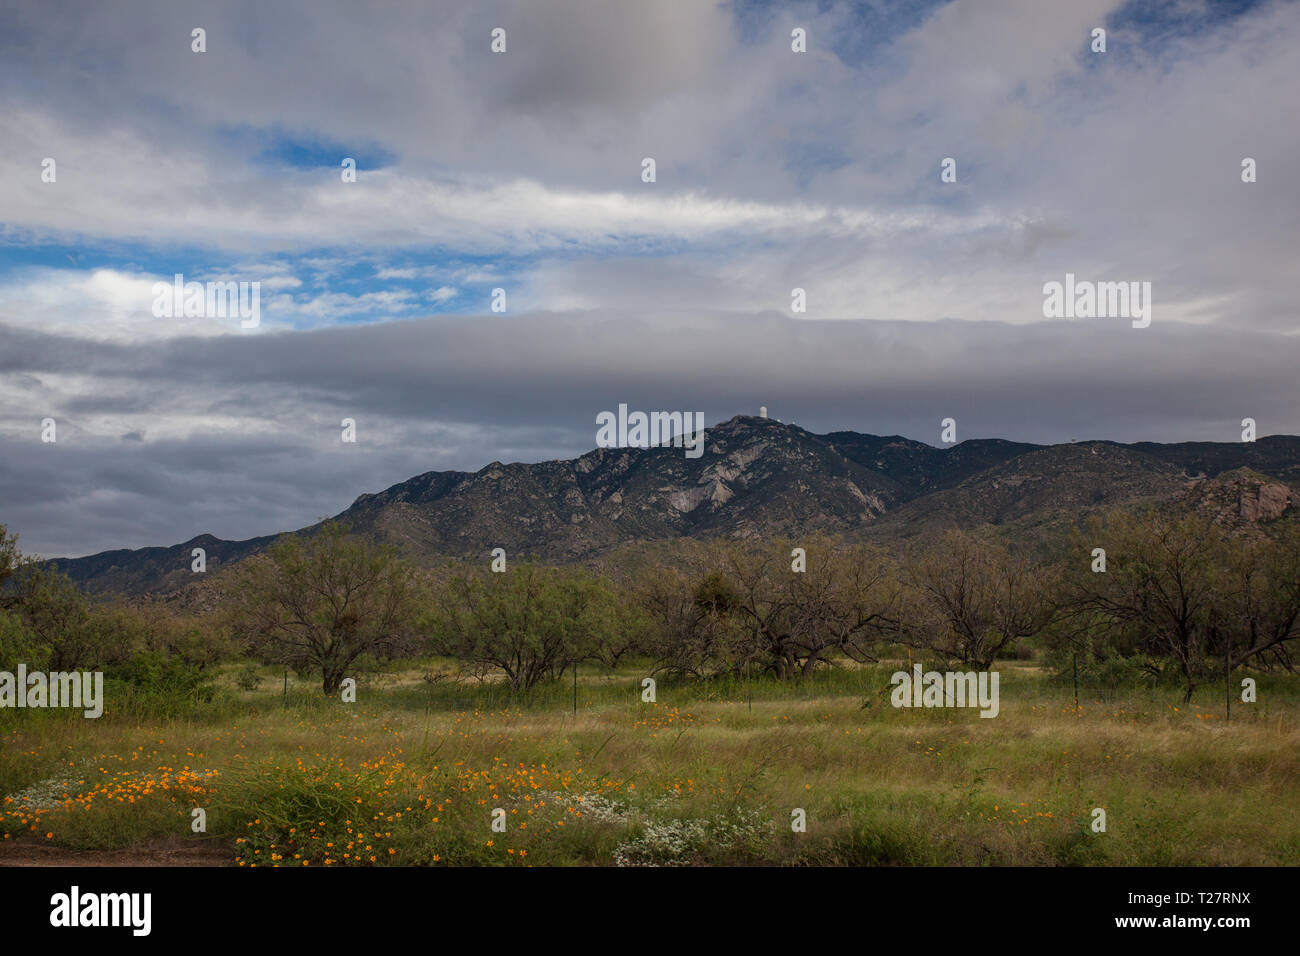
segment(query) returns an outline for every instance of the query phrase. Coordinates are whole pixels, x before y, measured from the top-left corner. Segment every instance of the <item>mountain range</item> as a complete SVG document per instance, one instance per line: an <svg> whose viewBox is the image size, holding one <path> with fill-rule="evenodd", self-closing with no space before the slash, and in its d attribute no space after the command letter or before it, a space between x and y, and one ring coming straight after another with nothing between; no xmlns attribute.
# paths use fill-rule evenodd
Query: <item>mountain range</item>
<svg viewBox="0 0 1300 956"><path fill-rule="evenodd" d="M392 544L421 564L448 556L488 556L493 547L554 562L583 562L625 545L683 537L793 535L817 531L856 535L888 544L946 527L998 526L1028 532L1063 526L1098 508L1145 502L1182 501L1233 522L1269 520L1288 512L1300 491L1300 436L1269 436L1250 443L1122 443L1091 441L1045 446L994 439L972 439L941 449L898 436L884 437L841 431L820 435L773 419L738 416L708 429L704 455L691 460L678 448L600 448L574 459L530 464L492 462L476 472L426 472L374 494L363 494L336 517L357 532ZM210 573L263 550L279 535L229 542L205 533L174 546L112 551L54 562L89 592L137 594L175 590L193 581L191 550L203 547Z"/></svg>

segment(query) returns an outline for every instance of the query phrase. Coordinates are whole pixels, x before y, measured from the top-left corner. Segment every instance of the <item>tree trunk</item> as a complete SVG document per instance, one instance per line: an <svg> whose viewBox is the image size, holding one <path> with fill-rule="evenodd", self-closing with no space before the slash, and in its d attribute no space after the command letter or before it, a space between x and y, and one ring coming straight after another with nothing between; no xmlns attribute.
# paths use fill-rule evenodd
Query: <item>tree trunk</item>
<svg viewBox="0 0 1300 956"><path fill-rule="evenodd" d="M339 691L343 677L343 671L329 668L323 668L323 693L328 696L335 694Z"/></svg>

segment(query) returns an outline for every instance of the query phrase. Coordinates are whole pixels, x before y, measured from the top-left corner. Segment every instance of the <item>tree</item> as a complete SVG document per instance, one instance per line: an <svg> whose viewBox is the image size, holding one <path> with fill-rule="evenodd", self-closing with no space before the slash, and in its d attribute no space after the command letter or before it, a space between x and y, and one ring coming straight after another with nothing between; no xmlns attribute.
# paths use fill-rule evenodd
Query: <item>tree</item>
<svg viewBox="0 0 1300 956"><path fill-rule="evenodd" d="M14 672L20 664L24 664L30 670L44 670L48 662L49 650L47 646L39 643L25 627L19 615L0 609L0 671Z"/></svg>
<svg viewBox="0 0 1300 956"><path fill-rule="evenodd" d="M790 541L753 545L728 544L715 546L691 587L681 573L659 572L656 588L641 593L660 624L673 670L695 673L739 672L753 660L782 679L800 679L841 655L857 661L873 660L872 646L883 636L898 629L897 588L893 569L877 551L861 546L848 546L820 535L802 541L805 566L797 571L792 566Z"/></svg>
<svg viewBox="0 0 1300 956"><path fill-rule="evenodd" d="M152 653L178 662L188 669L201 671L216 663L229 645L229 638L214 615L204 618L187 618L174 613L165 603L155 600L129 603L120 599L91 608L91 626L111 636L112 643L127 657L142 653Z"/></svg>
<svg viewBox="0 0 1300 956"><path fill-rule="evenodd" d="M900 626L900 591L895 568L882 554L866 546L841 546L826 538L814 537L805 549L808 568L800 573L782 573L779 583L786 596L790 624L784 642L787 658L798 667L801 678L832 654L840 653L859 663L876 661L876 645L884 638L896 635Z"/></svg>
<svg viewBox="0 0 1300 956"><path fill-rule="evenodd" d="M674 567L657 566L643 571L636 582L634 604L643 611L648 623L648 633L639 648L656 661L656 670L707 678L737 670L752 658L754 646L749 630L738 614L739 595L731 581L719 571L695 568L689 573Z"/></svg>
<svg viewBox="0 0 1300 956"><path fill-rule="evenodd" d="M21 555L16 538L0 524L0 611L7 609L11 612L6 623L8 655L15 659L40 660L55 671L97 668L125 659L131 643L107 626L74 582L54 565Z"/></svg>
<svg viewBox="0 0 1300 956"><path fill-rule="evenodd" d="M1070 605L1072 614L1098 614L1120 626L1134 629L1142 649L1177 665L1185 687L1184 701L1190 700L1199 679L1206 673L1205 658L1217 621L1223 621L1222 566L1227 552L1226 533L1208 517L1197 515L1174 517L1150 509L1142 515L1113 512L1104 524L1095 521L1088 532L1089 544L1105 548L1107 567L1104 573L1093 573L1080 563L1070 577L1074 591Z"/></svg>
<svg viewBox="0 0 1300 956"><path fill-rule="evenodd" d="M462 567L447 575L428 614L421 621L435 652L458 659L481 672L500 670L514 692L527 692L543 681L557 677L566 666L580 660L600 659L602 645L615 631L615 596L596 578L582 571L539 567L531 563L520 563L499 574L480 567Z"/></svg>
<svg viewBox="0 0 1300 956"><path fill-rule="evenodd" d="M344 527L332 521L321 526L314 535L281 538L264 553L246 561L239 570L234 591L233 627L259 652L270 660L300 669L320 669L324 694L336 693L349 668L364 655L392 655L406 647L410 637L415 582L413 570L390 549L350 535Z"/></svg>
<svg viewBox="0 0 1300 956"><path fill-rule="evenodd" d="M1236 667L1251 660L1277 663L1290 670L1295 668L1290 656L1290 643L1300 638L1300 526L1289 522L1278 529L1274 537L1241 535L1226 542L1222 578L1222 608L1214 617L1211 636L1217 653L1228 658L1229 666Z"/></svg>
<svg viewBox="0 0 1300 956"><path fill-rule="evenodd" d="M11 607L16 603L11 580L15 572L22 563L22 557L17 545L17 536L9 534L6 526L0 524L0 608Z"/></svg>
<svg viewBox="0 0 1300 956"><path fill-rule="evenodd" d="M49 667L56 671L102 667L121 658L124 652L116 636L99 627L83 594L71 580L53 566L25 560L15 570L13 577L17 614L28 632L49 651Z"/></svg>
<svg viewBox="0 0 1300 956"><path fill-rule="evenodd" d="M1026 558L971 532L951 530L929 546L915 551L907 574L912 608L909 616L913 642L944 656L986 671L999 655L1009 650L1016 641L1037 634L1052 618L1047 572Z"/></svg>

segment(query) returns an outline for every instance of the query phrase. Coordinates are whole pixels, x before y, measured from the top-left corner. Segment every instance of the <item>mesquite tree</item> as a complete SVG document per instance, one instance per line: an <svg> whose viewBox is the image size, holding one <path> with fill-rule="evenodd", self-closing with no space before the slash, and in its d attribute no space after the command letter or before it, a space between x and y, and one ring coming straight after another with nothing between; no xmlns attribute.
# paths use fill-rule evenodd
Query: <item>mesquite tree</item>
<svg viewBox="0 0 1300 956"><path fill-rule="evenodd" d="M619 639L617 599L607 585L585 572L520 563L499 574L482 567L463 566L446 575L428 612L422 618L422 627L434 652L456 658L478 674L500 671L514 692L527 692L543 681L557 677L566 666L581 660L606 660L608 643Z"/></svg>
<svg viewBox="0 0 1300 956"><path fill-rule="evenodd" d="M396 653L409 641L414 592L413 570L391 549L348 534L341 525L329 521L314 534L286 537L240 567L234 594L233 624L257 652L271 660L300 669L319 669L325 694L336 693L351 666L361 657Z"/></svg>
<svg viewBox="0 0 1300 956"><path fill-rule="evenodd" d="M1016 642L1037 633L1047 625L1052 613L1049 578L1045 570L1030 559L974 533L953 530L922 548L914 549L906 571L908 584L907 640L940 655L986 670L999 655L1009 652Z"/></svg>

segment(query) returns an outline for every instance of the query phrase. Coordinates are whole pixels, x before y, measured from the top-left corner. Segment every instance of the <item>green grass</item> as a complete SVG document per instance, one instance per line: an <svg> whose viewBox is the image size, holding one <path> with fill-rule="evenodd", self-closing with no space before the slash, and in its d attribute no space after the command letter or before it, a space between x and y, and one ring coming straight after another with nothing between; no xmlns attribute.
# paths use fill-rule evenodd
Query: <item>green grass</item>
<svg viewBox="0 0 1300 956"><path fill-rule="evenodd" d="M58 712L0 712L0 792L13 796L33 786L38 796L5 802L1 842L40 842L72 848L139 847L179 838L216 840L241 865L466 864L610 865L622 863L804 865L1300 865L1300 679L1259 674L1259 703L1234 705L1230 724L1223 720L1223 686L1202 688L1185 708L1178 688L1083 688L1078 712L1071 692L1030 661L1001 663L1001 711L994 720L969 710L891 708L887 691L894 666L829 668L803 684L658 681L656 704L641 702L642 667L630 665L615 676L580 668L577 715L569 677L520 699L497 682L423 681L422 675L451 665L431 660L362 677L356 705L324 699L311 681L291 679L286 705L281 674L268 672L256 690L239 690L234 664L220 676L215 700L181 719L108 710L98 722ZM190 810L207 809L207 834L190 833ZM1090 829L1094 807L1106 811L1106 833ZM794 810L806 813L806 833L790 829ZM491 829L495 808L505 810L506 832Z"/></svg>

